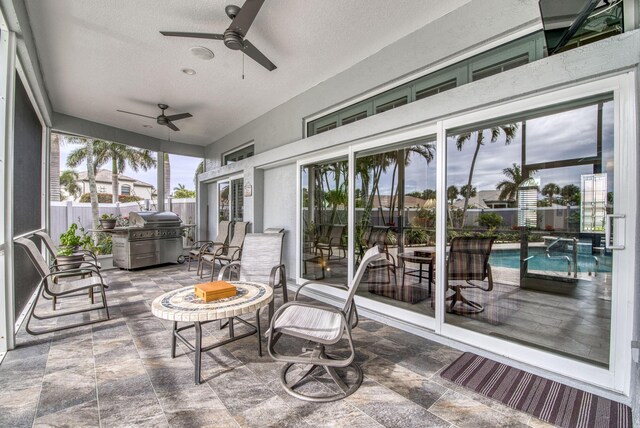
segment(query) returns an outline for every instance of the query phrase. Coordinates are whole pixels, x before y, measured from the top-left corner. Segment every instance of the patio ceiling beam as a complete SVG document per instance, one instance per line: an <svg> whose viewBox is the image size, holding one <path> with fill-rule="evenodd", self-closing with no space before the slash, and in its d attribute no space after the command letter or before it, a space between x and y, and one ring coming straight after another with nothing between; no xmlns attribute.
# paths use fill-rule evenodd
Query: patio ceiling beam
<svg viewBox="0 0 640 428"><path fill-rule="evenodd" d="M134 147L173 154L203 158L205 155L205 148L202 146L155 138L103 124L59 113L53 113L53 119L52 130L58 132L90 138L112 141L127 145Z"/></svg>

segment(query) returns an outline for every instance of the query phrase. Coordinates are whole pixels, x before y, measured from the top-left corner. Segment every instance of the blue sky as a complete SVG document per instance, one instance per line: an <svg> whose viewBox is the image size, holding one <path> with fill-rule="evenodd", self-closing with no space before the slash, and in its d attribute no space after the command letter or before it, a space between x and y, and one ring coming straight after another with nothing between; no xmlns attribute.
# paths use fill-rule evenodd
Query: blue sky
<svg viewBox="0 0 640 428"><path fill-rule="evenodd" d="M202 159L191 157L175 155L170 154L169 157L171 168L171 192L179 183L185 185L187 189L194 190L195 186L193 181L194 177L194 173L198 165ZM157 173L156 168L146 171L141 171L135 172L127 167L123 174L151 184L157 188ZM65 143L60 146L61 157L60 162L60 167L61 171L67 169L66 160L70 152L79 147L73 144ZM84 171L84 168L79 167L74 169L78 172ZM106 169L110 169L110 164L100 167Z"/></svg>

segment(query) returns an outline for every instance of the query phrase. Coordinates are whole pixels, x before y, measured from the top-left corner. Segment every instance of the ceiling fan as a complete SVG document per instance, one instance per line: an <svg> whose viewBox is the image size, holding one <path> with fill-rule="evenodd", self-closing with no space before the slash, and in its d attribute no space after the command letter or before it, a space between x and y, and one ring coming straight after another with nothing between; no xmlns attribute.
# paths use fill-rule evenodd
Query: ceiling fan
<svg viewBox="0 0 640 428"><path fill-rule="evenodd" d="M252 44L244 38L265 0L246 0L242 8L234 5L228 5L224 8L226 13L232 20L231 25L227 28L223 34L182 32L168 31L160 31L161 35L168 36L198 38L218 40L223 40L225 45L230 49L235 50L242 50L245 54L270 71L272 71L277 68L273 63Z"/></svg>
<svg viewBox="0 0 640 428"><path fill-rule="evenodd" d="M164 114L165 110L169 108L169 106L165 104L158 104L158 106L161 110L161 114L159 116L155 117L145 115L126 111L120 110L116 110L119 112L130 114L152 119L156 119L157 125L163 125L168 127L174 131L179 131L179 128L173 124L173 120L174 121L191 117L193 116L189 113L183 113L167 116Z"/></svg>

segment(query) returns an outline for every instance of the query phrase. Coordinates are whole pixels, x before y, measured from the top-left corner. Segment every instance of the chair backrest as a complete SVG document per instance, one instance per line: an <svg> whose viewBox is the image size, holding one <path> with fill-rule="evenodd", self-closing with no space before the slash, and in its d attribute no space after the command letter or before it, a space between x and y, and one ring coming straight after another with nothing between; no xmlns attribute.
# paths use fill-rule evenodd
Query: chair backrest
<svg viewBox="0 0 640 428"><path fill-rule="evenodd" d="M336 225L332 225L331 230L329 236L331 242L335 245L340 243L345 227L345 225L335 224Z"/></svg>
<svg viewBox="0 0 640 428"><path fill-rule="evenodd" d="M368 237L367 243L369 247L376 245L382 249L387 241L387 237L390 226L373 226Z"/></svg>
<svg viewBox="0 0 640 428"><path fill-rule="evenodd" d="M231 249L229 254L233 254L236 250L236 248L243 248L243 244L246 236L246 232L248 227L249 222L235 222L233 226L233 234L229 242L229 247L237 247Z"/></svg>
<svg viewBox="0 0 640 428"><path fill-rule="evenodd" d="M263 233L284 233L285 231L285 229L280 227L272 227L264 229Z"/></svg>
<svg viewBox="0 0 640 428"><path fill-rule="evenodd" d="M50 235L43 231L39 231L41 232L36 232L35 235L42 239L47 249L51 254L54 258L57 254L58 249L50 236Z"/></svg>
<svg viewBox="0 0 640 428"><path fill-rule="evenodd" d="M42 278L51 273L51 271L40 251L34 242L26 238L18 238L13 242L17 245L23 248L27 253L31 261Z"/></svg>
<svg viewBox="0 0 640 428"><path fill-rule="evenodd" d="M243 244L242 259L240 267L239 276L239 281L253 281L257 282L268 283L272 268L281 264L284 233L263 233L259 234L253 233L247 234Z"/></svg>
<svg viewBox="0 0 640 428"><path fill-rule="evenodd" d="M483 280L488 276L488 271L487 267L491 250L495 237L488 238L466 237L455 237L451 241L449 256L447 263L447 272L449 280Z"/></svg>
<svg viewBox="0 0 640 428"><path fill-rule="evenodd" d="M229 221L221 221L218 226L217 236L216 237L214 241L214 242L219 243L226 244L226 243L228 239L230 226L231 222Z"/></svg>
<svg viewBox="0 0 640 428"><path fill-rule="evenodd" d="M345 314L349 312L356 291L363 277L367 267L370 263L384 258L379 247L378 246L374 246L366 251L362 259L354 277L348 286L349 290L345 304L343 307L343 311Z"/></svg>

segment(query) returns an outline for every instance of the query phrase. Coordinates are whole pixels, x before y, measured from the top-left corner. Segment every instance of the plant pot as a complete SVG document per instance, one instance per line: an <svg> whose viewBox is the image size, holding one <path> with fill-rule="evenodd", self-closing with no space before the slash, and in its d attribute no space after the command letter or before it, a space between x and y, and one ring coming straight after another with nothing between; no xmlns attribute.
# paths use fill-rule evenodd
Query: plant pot
<svg viewBox="0 0 640 428"><path fill-rule="evenodd" d="M114 229L116 225L116 219L99 219L102 229L110 230L108 229Z"/></svg>
<svg viewBox="0 0 640 428"><path fill-rule="evenodd" d="M75 269L79 268L82 264L84 260L84 254L74 254L69 256L61 255L57 255L56 260L57 264L62 265L59 270L66 270Z"/></svg>

